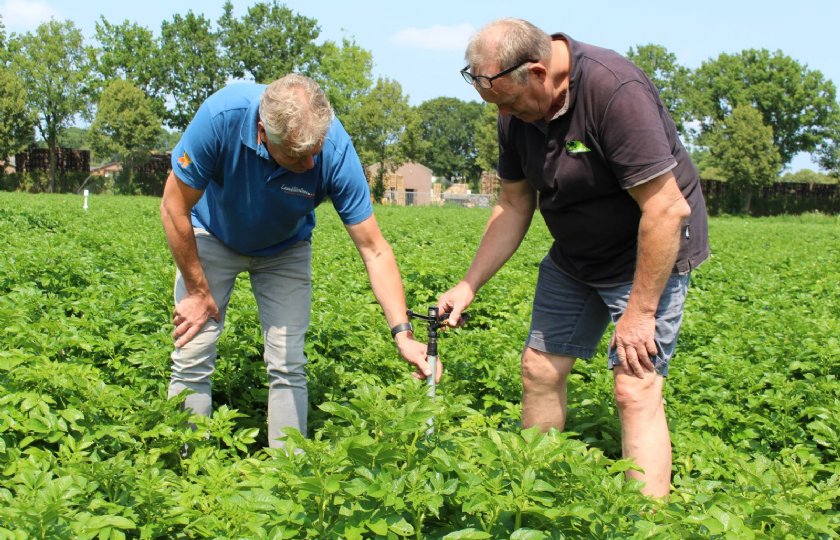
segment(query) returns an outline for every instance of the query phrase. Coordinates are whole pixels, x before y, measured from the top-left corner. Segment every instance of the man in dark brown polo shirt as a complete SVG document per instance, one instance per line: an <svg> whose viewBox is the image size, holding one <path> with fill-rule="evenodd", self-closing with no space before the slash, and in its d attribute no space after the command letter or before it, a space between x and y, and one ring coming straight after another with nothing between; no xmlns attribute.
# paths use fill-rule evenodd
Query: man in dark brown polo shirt
<svg viewBox="0 0 840 540"><path fill-rule="evenodd" d="M488 281L517 249L538 206L555 241L540 266L529 336L522 356L523 398L522 426L564 429L567 379L576 358L591 358L610 321L615 323L607 366L613 370L615 396L621 424L623 454L645 469L627 474L644 482L644 493L664 498L670 489L671 445L661 392L675 346L691 271L709 256L706 210L698 175L653 84L636 66L615 52L578 42L563 34L549 35L524 20L505 19L491 23L472 37L466 53L468 64L461 73L485 101L499 106L499 174L502 189L471 267L462 281L440 297L438 307L451 312L450 321L454 325L482 285Z"/></svg>

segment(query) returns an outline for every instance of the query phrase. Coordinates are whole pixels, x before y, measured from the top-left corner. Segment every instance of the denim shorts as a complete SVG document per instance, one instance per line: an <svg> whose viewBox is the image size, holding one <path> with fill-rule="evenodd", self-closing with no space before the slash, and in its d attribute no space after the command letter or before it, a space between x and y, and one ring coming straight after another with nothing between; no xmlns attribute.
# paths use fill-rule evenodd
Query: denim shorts
<svg viewBox="0 0 840 540"><path fill-rule="evenodd" d="M594 355L598 344L610 322L616 323L626 308L632 283L601 287L591 286L574 279L562 272L547 255L540 264L539 275L533 305L531 325L526 346L545 353L588 359ZM684 306L690 274L671 274L662 294L656 314L655 341L658 353L653 362L657 373L664 376L668 373L669 363L674 351L682 319ZM607 367L611 369L620 362L615 350L610 349Z"/></svg>

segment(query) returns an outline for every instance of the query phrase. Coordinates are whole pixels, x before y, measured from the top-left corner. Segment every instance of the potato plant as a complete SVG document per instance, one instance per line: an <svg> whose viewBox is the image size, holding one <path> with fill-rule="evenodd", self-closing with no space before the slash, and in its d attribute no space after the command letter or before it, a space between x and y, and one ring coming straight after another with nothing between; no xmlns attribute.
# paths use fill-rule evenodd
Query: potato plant
<svg viewBox="0 0 840 540"><path fill-rule="evenodd" d="M0 486L0 539L49 538L392 538L488 539L641 538L837 538L840 471L837 452L840 429L840 222L836 216L812 215L754 219L723 217L711 219L712 258L693 274L683 332L664 392L674 446L673 491L667 503L646 499L623 473L636 465L621 458L618 422L606 360L606 337L593 361L578 361L570 381L568 431L543 434L520 428L519 353L526 335L537 265L552 242L538 215L519 252L478 295L468 326L446 332L439 340L446 373L433 402L398 355L351 241L328 203L319 209L314 245L313 313L306 349L309 358L310 434L289 433L286 450L265 449L266 384L256 309L244 276L233 295L214 376L214 416L190 419L178 399L167 400L174 265L167 250L154 198L96 196L84 212L80 196L0 194ZM483 209L376 207L377 219L397 254L410 308L422 311L465 273L489 213ZM427 419L434 418L435 434L426 436Z"/></svg>

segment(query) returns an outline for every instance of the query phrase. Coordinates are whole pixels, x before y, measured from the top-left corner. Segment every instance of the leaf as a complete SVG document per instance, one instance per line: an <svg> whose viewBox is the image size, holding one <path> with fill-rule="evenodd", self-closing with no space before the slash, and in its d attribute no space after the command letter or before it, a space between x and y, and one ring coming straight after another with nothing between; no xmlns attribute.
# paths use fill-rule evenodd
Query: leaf
<svg viewBox="0 0 840 540"><path fill-rule="evenodd" d="M401 536L408 536L414 534L415 529L411 524L407 522L404 518L400 517L397 519L389 517L387 520L389 525L388 529L393 532Z"/></svg>
<svg viewBox="0 0 840 540"><path fill-rule="evenodd" d="M490 534L473 528L468 528L446 534L442 540L484 540L493 537Z"/></svg>
<svg viewBox="0 0 840 540"><path fill-rule="evenodd" d="M530 529L526 529L522 528L524 529L519 529L513 532L510 537L510 540L543 540L550 537L548 534L541 531Z"/></svg>

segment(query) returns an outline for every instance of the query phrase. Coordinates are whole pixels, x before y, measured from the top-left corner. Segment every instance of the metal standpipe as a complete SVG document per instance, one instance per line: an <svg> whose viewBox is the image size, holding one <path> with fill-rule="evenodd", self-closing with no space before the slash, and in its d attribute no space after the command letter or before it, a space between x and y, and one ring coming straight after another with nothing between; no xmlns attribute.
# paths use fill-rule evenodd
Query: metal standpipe
<svg viewBox="0 0 840 540"><path fill-rule="evenodd" d="M438 358L437 343L438 315L439 311L437 307L430 307L428 310L428 320L432 322L428 326L427 357L427 361L430 366L430 374L427 378L427 395L434 399L436 392L436 366Z"/></svg>
<svg viewBox="0 0 840 540"><path fill-rule="evenodd" d="M427 377L427 395L434 400L436 393L436 384L438 353L438 329L447 325L449 313L440 314L438 307L429 307L426 316L409 310L406 312L410 320L412 318L424 320L428 323L427 342L427 353L426 358L430 368L430 373ZM430 417L427 423L429 427L426 431L427 436L434 433L434 417ZM468 314L462 312L461 318L466 321Z"/></svg>

